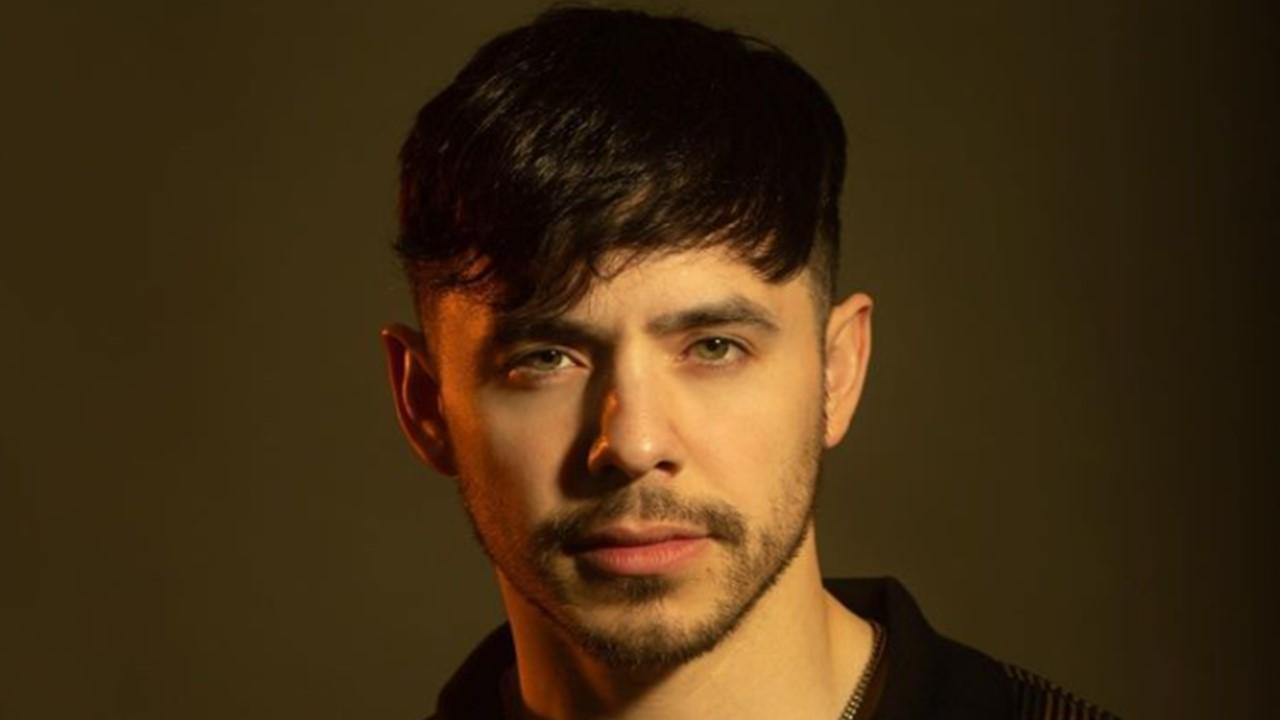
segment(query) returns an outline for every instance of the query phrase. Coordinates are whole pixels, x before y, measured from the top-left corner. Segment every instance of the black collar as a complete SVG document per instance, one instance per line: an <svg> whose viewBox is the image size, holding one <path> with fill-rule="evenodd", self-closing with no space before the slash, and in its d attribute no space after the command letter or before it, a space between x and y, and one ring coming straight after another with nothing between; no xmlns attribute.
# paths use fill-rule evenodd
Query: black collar
<svg viewBox="0 0 1280 720"><path fill-rule="evenodd" d="M926 621L918 606L902 584L893 578L858 579L826 579L823 584L842 604L861 617L879 622L887 632L883 670L886 675L882 692L876 707L875 720L913 719L929 717L929 709L934 703L933 696L942 667L939 649L941 639Z"/></svg>

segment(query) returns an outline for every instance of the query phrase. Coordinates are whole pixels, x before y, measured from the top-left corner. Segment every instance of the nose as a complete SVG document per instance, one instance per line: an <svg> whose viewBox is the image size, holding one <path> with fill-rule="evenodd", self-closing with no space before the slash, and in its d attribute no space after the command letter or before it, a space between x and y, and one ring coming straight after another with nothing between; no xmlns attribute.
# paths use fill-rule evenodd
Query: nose
<svg viewBox="0 0 1280 720"><path fill-rule="evenodd" d="M682 465L680 446L675 427L675 408L658 380L635 368L615 371L601 397L599 431L590 448L587 467L594 478L616 473L630 482L654 472L674 475Z"/></svg>

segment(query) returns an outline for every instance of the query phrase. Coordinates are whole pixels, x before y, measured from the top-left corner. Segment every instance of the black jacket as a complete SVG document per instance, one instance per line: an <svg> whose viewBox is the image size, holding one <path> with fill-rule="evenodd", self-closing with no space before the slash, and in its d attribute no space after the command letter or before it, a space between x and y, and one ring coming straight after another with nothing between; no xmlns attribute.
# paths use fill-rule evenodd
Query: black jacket
<svg viewBox="0 0 1280 720"><path fill-rule="evenodd" d="M825 582L827 589L852 611L865 618L876 620L887 629L886 651L873 683L878 689L870 717L876 720L1110 720L1116 717L1089 704L1029 672L995 660L971 648L942 637L931 628L905 588L893 578L872 579L832 579ZM429 720L502 720L500 684L502 675L514 662L514 649L509 627L505 624L480 643L440 693L436 715Z"/></svg>

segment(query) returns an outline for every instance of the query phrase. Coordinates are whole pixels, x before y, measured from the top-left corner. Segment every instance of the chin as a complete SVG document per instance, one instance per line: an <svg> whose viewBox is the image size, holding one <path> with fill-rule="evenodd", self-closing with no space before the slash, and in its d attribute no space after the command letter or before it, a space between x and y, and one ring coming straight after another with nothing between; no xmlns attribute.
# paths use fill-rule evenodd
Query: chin
<svg viewBox="0 0 1280 720"><path fill-rule="evenodd" d="M658 671L672 669L688 662L710 651L731 633L737 619L727 623L721 618L714 618L701 624L692 626L688 623L669 618L646 617L627 623L561 623L574 639L577 646L608 667L636 671ZM648 612L640 611L639 615L648 616Z"/></svg>

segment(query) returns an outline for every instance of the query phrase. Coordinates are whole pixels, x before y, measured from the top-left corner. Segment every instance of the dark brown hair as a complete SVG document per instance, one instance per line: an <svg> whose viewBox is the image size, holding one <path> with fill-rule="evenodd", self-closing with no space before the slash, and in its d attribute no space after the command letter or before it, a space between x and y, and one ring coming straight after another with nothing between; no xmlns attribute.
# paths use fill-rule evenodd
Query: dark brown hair
<svg viewBox="0 0 1280 720"><path fill-rule="evenodd" d="M811 266L820 304L831 300L839 240L838 202L844 174L845 135L834 105L816 81L777 48L762 41L679 17L654 17L638 11L574 8L550 9L530 24L498 36L480 49L449 86L422 108L401 150L400 233L395 246L420 301L438 292L471 286L491 290L494 304L503 309L555 311L571 305L604 270L605 257L633 260L657 253L715 246L727 248L770 282L780 282Z"/></svg>

